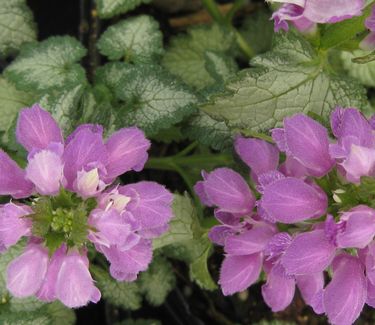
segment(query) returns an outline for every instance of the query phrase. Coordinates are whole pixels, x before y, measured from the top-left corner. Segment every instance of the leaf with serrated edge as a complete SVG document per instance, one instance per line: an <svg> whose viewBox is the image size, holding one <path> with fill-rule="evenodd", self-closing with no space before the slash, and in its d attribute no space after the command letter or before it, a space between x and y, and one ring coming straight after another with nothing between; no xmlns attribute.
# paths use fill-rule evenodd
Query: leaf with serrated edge
<svg viewBox="0 0 375 325"><path fill-rule="evenodd" d="M231 132L224 122L215 120L205 113L201 111L190 119L188 125L183 129L183 133L187 135L192 139L197 140L204 145L209 146L216 150L220 150L221 151L233 147L233 132Z"/></svg>
<svg viewBox="0 0 375 325"><path fill-rule="evenodd" d="M173 213L174 217L172 219L169 224L169 229L166 233L159 237L153 240L153 249L155 250L161 248L165 246L184 241L192 239L199 235L200 233L198 217L195 209L189 196L185 192L185 195L181 195L175 194L173 204L172 203Z"/></svg>
<svg viewBox="0 0 375 325"><path fill-rule="evenodd" d="M205 51L212 51L224 53L230 50L233 44L233 34L223 29L217 25L196 27L189 30L187 35L181 35L174 38L163 59L163 65L173 74L178 76L189 85L201 89L212 84L216 81L205 68L206 61L205 58Z"/></svg>
<svg viewBox="0 0 375 325"><path fill-rule="evenodd" d="M110 18L116 15L120 14L125 13L133 9L143 3L148 3L152 1L150 0L96 0L98 15L102 18Z"/></svg>
<svg viewBox="0 0 375 325"><path fill-rule="evenodd" d="M172 265L164 258L160 256L156 256L153 260L147 271L142 273L139 278L139 282L141 291L145 296L147 300L151 305L156 306L163 304L167 296L173 289L175 285L176 280L175 276L173 272Z"/></svg>
<svg viewBox="0 0 375 325"><path fill-rule="evenodd" d="M178 81L159 67L142 65L140 66L134 66L131 71L122 78L118 88L117 94L118 98L124 100L127 104L118 116L121 118L119 127L135 125L143 129L147 135L151 135L156 134L161 129L167 128L179 122L185 117L191 114L195 111L195 106L197 99L194 93L183 84Z"/></svg>
<svg viewBox="0 0 375 325"><path fill-rule="evenodd" d="M137 282L120 282L112 278L108 273L108 272L96 266L91 266L90 270L94 277L95 281L97 281L97 285L101 292L103 298L104 298L111 304L123 308L127 310L138 310L141 306L142 298L140 290Z"/></svg>
<svg viewBox="0 0 375 325"><path fill-rule="evenodd" d="M86 50L82 46L76 39L69 36L58 36L56 37L51 37L44 41L39 43L31 43L23 46L19 55L6 69L4 73L5 77L14 83L18 89L26 91L34 91L43 92L54 88L60 90L76 86L76 85L86 83L85 71L77 62L86 54Z"/></svg>
<svg viewBox="0 0 375 325"><path fill-rule="evenodd" d="M20 109L26 107L30 106L34 100L34 96L28 93L22 91L18 91L13 84L0 77L0 108L2 112L0 116L0 131L6 131L10 126L12 122L16 117Z"/></svg>
<svg viewBox="0 0 375 325"><path fill-rule="evenodd" d="M208 103L202 105L201 109L215 119L225 121L230 128L241 128L256 131L268 129L279 125L283 118L294 113L311 111L327 118L334 107L338 105L345 107L356 107L364 109L368 106L364 88L353 80L342 77L334 77L324 71L322 63L308 42L299 36L292 33L280 33L276 38L274 50L255 58L252 63L255 67L240 72L236 78L228 83L226 87L226 92L212 97Z"/></svg>
<svg viewBox="0 0 375 325"><path fill-rule="evenodd" d="M150 16L142 15L127 19L109 27L102 35L98 41L97 46L101 54L106 56L111 60L119 60L125 58L126 62L143 63L151 62L158 59L163 54L163 36L159 29L159 23Z"/></svg>
<svg viewBox="0 0 375 325"><path fill-rule="evenodd" d="M22 44L36 40L36 27L32 13L26 4L26 0L0 0L0 56L7 57L5 56L16 54L20 48Z"/></svg>

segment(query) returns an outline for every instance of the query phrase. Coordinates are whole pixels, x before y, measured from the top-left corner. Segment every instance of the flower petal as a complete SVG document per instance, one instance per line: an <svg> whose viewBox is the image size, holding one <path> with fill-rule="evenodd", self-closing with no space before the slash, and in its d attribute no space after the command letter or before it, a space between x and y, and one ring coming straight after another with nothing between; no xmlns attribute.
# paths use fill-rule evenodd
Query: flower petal
<svg viewBox="0 0 375 325"><path fill-rule="evenodd" d="M365 304L367 295L367 284L363 268L358 258L346 254L336 257L340 259L340 264L334 271L332 280L324 290L323 299L324 307L330 323L340 325L350 325L358 318Z"/></svg>
<svg viewBox="0 0 375 325"><path fill-rule="evenodd" d="M253 172L257 175L273 170L276 170L278 165L279 159L279 152L275 146L263 140L246 138L241 137L237 137L235 141L235 149L237 153L246 164L250 167Z"/></svg>
<svg viewBox="0 0 375 325"><path fill-rule="evenodd" d="M285 271L280 264L276 264L267 275L267 282L262 287L262 294L263 298L267 305L271 308L273 312L277 312L283 310L290 305L294 297L295 289L295 280L291 277L285 276Z"/></svg>
<svg viewBox="0 0 375 325"><path fill-rule="evenodd" d="M148 158L147 150L150 148L150 141L146 139L145 135L139 128L134 127L132 128L124 128L112 134L106 143L106 147L109 155L107 166L106 166L108 177L113 178L131 170L139 171L143 169L144 165Z"/></svg>
<svg viewBox="0 0 375 325"><path fill-rule="evenodd" d="M128 211L140 222L141 230L147 230L161 227L168 223L173 216L171 207L173 199L173 195L163 186L154 182L143 181L138 183L121 186L118 189L119 193L131 198L125 209Z"/></svg>
<svg viewBox="0 0 375 325"><path fill-rule="evenodd" d="M333 161L329 154L329 142L327 130L320 124L304 114L297 114L292 117L284 119L285 138L287 149L287 155L291 156L301 163L308 171L313 176L320 177L326 175L333 165Z"/></svg>
<svg viewBox="0 0 375 325"><path fill-rule="evenodd" d="M281 264L285 267L287 274L300 275L323 272L328 267L335 255L336 247L327 240L324 230L314 230L314 231L302 233L296 236L281 258Z"/></svg>
<svg viewBox="0 0 375 325"><path fill-rule="evenodd" d="M17 123L16 133L17 141L24 146L26 150L30 152L34 149L46 149L50 143L54 142L63 143L62 133L58 125L51 115L46 111L42 109L39 105L35 105L32 107L21 110Z"/></svg>
<svg viewBox="0 0 375 325"><path fill-rule="evenodd" d="M344 221L344 230L337 233L336 239L338 247L344 248L348 248L352 247L357 248L365 248L372 240L375 234L375 210L370 208L366 206L359 206L347 212L342 215L340 220Z"/></svg>
<svg viewBox="0 0 375 325"><path fill-rule="evenodd" d="M86 305L91 301L95 303L99 301L101 296L100 291L95 287L90 273L88 267L89 262L87 256L83 256L76 252L71 253L63 258L56 282L56 296L62 303L70 308L78 308Z"/></svg>
<svg viewBox="0 0 375 325"><path fill-rule="evenodd" d="M73 186L74 182L77 177L77 173L86 167L90 166L89 171L93 168L107 165L108 155L101 134L93 131L89 128L83 128L77 133L67 145L63 156L64 166L64 172L67 182L67 188L73 191Z"/></svg>
<svg viewBox="0 0 375 325"><path fill-rule="evenodd" d="M228 168L219 168L206 175L205 181L203 182L204 192L206 195L207 199L211 204L219 207L221 211L239 214L246 214L251 212L255 203L255 199L247 184L240 174Z"/></svg>
<svg viewBox="0 0 375 325"><path fill-rule="evenodd" d="M352 17L361 15L365 3L364 0L334 0L336 1L328 0L310 0L305 2L305 9L303 15L308 19L314 22L319 23L335 23Z"/></svg>
<svg viewBox="0 0 375 325"><path fill-rule="evenodd" d="M25 173L5 152L0 149L0 195L10 195L16 198L24 198L30 196L33 190L33 184L29 181L25 179Z"/></svg>
<svg viewBox="0 0 375 325"><path fill-rule="evenodd" d="M0 208L0 247L3 246L7 248L17 243L22 236L29 235L31 231L31 220L27 218L22 218L25 216L33 213L32 209L28 206L24 205L17 205L13 203L8 203Z"/></svg>
<svg viewBox="0 0 375 325"><path fill-rule="evenodd" d="M104 247L103 252L111 264L110 269L111 275L115 278L119 280L123 279L123 274L137 274L142 271L146 270L152 259L152 248L151 241L142 239L139 243L128 250L120 251L117 247L113 246L108 249Z"/></svg>
<svg viewBox="0 0 375 325"><path fill-rule="evenodd" d="M9 264L7 270L7 288L13 296L20 298L27 297L36 294L42 284L47 271L48 259L48 253L46 249L39 245L35 244L29 244L23 253Z"/></svg>
<svg viewBox="0 0 375 325"><path fill-rule="evenodd" d="M253 255L235 256L226 256L223 262L221 267L219 284L220 284L222 291L224 295L230 295L242 291L246 289L254 283L259 277L262 265L262 254L251 254Z"/></svg>
<svg viewBox="0 0 375 325"><path fill-rule="evenodd" d="M26 172L26 178L30 180L35 186L39 194L46 195L54 195L58 193L60 189L61 183L63 179L63 168L64 168L61 157L53 151L49 150L41 150L33 155L33 156L29 161L27 166L25 170Z"/></svg>
<svg viewBox="0 0 375 325"><path fill-rule="evenodd" d="M287 177L288 178L281 179L265 187L263 195L259 203L259 205L270 218L279 222L288 223L292 223L312 218L319 217L325 214L328 202L324 192L304 182L303 180L295 178Z"/></svg>
<svg viewBox="0 0 375 325"><path fill-rule="evenodd" d="M320 314L324 313L324 310L322 310L322 304L318 302L321 300L321 296L324 286L324 275L322 271L318 273L313 273L304 275L300 275L296 276L296 280L297 284L305 303L309 305L313 308L315 313Z"/></svg>
<svg viewBox="0 0 375 325"><path fill-rule="evenodd" d="M248 255L260 252L264 250L267 244L272 237L275 233L275 229L269 225L263 224L254 226L253 228L241 234L236 236L232 236L228 237L225 243L225 252L231 255Z"/></svg>

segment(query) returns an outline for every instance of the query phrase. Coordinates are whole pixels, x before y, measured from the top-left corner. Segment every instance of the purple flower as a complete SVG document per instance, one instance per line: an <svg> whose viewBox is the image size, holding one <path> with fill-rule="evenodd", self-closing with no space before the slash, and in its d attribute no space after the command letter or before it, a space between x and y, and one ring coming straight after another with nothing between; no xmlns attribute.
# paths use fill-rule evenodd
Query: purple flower
<svg viewBox="0 0 375 325"><path fill-rule="evenodd" d="M199 197L201 198L202 202L208 206L216 206L220 211L240 215L250 214L255 204L255 199L247 184L241 175L228 168L219 168L210 173L202 173L204 180L197 183L194 188Z"/></svg>
<svg viewBox="0 0 375 325"><path fill-rule="evenodd" d="M279 152L275 146L263 140L239 137L237 137L235 141L235 149L237 153L246 164L250 167L252 174L253 179L257 182L258 176L264 173L275 170L277 169L279 161Z"/></svg>
<svg viewBox="0 0 375 325"><path fill-rule="evenodd" d="M363 267L358 258L347 254L343 254L336 257L334 263L332 280L324 290L323 297L323 305L326 313L331 324L338 325L351 325L358 318L365 304L367 296L367 284Z"/></svg>
<svg viewBox="0 0 375 325"><path fill-rule="evenodd" d="M289 27L288 22L290 22L301 32L307 34L314 34L317 28L317 24L308 19L303 15L304 9L298 5L286 3L273 13L271 19L275 20L274 21L274 29L276 33L280 30L288 31Z"/></svg>
<svg viewBox="0 0 375 325"><path fill-rule="evenodd" d="M297 114L289 118L284 119L284 129L274 129L272 132L272 136L279 148L279 150L285 152L288 157L292 157L305 167L309 175L317 177L321 177L328 173L333 166L333 161L329 154L329 143L327 130L317 122L310 118L302 114Z"/></svg>
<svg viewBox="0 0 375 325"><path fill-rule="evenodd" d="M100 300L100 292L95 286L88 268L89 262L85 246L91 241L99 251L105 255L110 263L110 272L119 281L132 281L136 279L139 272L146 270L152 258L152 239L159 236L168 229L168 223L172 217L171 207L173 196L165 187L153 182L143 182L107 188L120 175L130 170L141 171L148 157L147 151L150 146L142 131L134 127L119 130L111 135L107 140L103 140L103 130L100 125L83 124L64 140L60 128L49 113L37 105L20 111L16 133L18 141L28 150L27 165L24 172L4 151L0 151L0 194L22 199L32 195L31 206L11 203L0 206L0 251L4 251L24 236L30 237L24 253L10 263L7 270L7 287L14 296L23 297L34 295L45 301L59 300L68 307L75 308ZM58 241L58 249L49 245L51 238Z"/></svg>
<svg viewBox="0 0 375 325"><path fill-rule="evenodd" d="M263 299L274 312L283 310L291 303L297 286L306 304L312 307L317 314L326 314L331 324L352 324L358 317L365 303L375 307L375 211L373 207L373 192L371 180L366 179L366 184L361 184L361 176L375 176L375 142L373 125L374 117L369 121L356 109L337 108L331 115L331 131L336 139L329 139L327 130L321 125L303 114L298 114L284 120L284 128L272 130L272 136L280 151L286 154L279 166L279 154L272 144L256 139L236 138L235 148L240 157L251 169L252 182L258 199L254 207L249 197L253 197L244 179L238 174L226 168L217 169L210 173L203 173L204 180L197 183L195 189L204 204L216 208L214 214L220 224L213 227L208 234L211 241L224 247L225 255L221 270L219 283L224 294L228 295L244 290L257 281L262 270L266 275L266 281L262 286ZM325 284L326 273L334 275ZM279 232L279 223L289 224L281 226L284 232Z"/></svg>
<svg viewBox="0 0 375 325"><path fill-rule="evenodd" d="M360 177L365 176L371 176L375 174L375 140L372 128L370 124L362 114L357 110L352 108L344 109L339 107L331 114L331 125L332 131L338 142L330 145L330 155L334 158L341 167L348 181L356 183L360 182Z"/></svg>
<svg viewBox="0 0 375 325"><path fill-rule="evenodd" d="M278 176L278 178L271 181L262 188L262 197L258 203L258 212L262 218L274 222L292 223L322 216L326 211L328 202L325 193L317 187L309 184L300 179L289 177L286 178Z"/></svg>
<svg viewBox="0 0 375 325"><path fill-rule="evenodd" d="M307 31L313 28L313 23L334 23L361 15L365 4L365 0L338 0L334 1L328 0L268 0L271 2L283 3L284 5L277 11L276 11L272 17L275 21L275 31L282 29L287 30L288 28L287 21L290 21L296 25L296 27L302 31Z"/></svg>
<svg viewBox="0 0 375 325"><path fill-rule="evenodd" d="M26 236L31 234L31 221L24 216L30 215L33 211L29 206L25 205L17 205L13 203L9 203L0 207L0 252L1 252L7 249L11 246L17 243L21 237Z"/></svg>

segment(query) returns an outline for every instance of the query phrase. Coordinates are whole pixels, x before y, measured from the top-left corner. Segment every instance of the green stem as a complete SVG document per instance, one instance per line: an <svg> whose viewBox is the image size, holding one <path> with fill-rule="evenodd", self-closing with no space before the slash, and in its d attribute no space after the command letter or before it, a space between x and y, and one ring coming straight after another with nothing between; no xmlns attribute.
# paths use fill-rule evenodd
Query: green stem
<svg viewBox="0 0 375 325"><path fill-rule="evenodd" d="M253 58L255 56L255 52L251 46L249 44L244 38L240 32L238 31L233 27L232 27L235 33L237 43L240 48L246 55L249 59Z"/></svg>
<svg viewBox="0 0 375 325"><path fill-rule="evenodd" d="M203 5L209 13L214 20L218 23L232 30L235 35L237 44L244 53L250 59L255 56L255 52L252 48L239 32L233 27L231 23L231 19L224 17L220 11L218 6L214 0L202 0ZM234 5L236 7L241 5L242 1L238 0ZM234 10L233 15L238 8L234 8L235 12ZM228 16L231 13L229 12Z"/></svg>
<svg viewBox="0 0 375 325"><path fill-rule="evenodd" d="M226 17L227 22L231 23L233 19L234 16L239 9L241 9L241 7L245 5L246 1L247 0L235 0L231 8L228 13L227 12L225 19Z"/></svg>
<svg viewBox="0 0 375 325"><path fill-rule="evenodd" d="M223 23L224 22L224 18L217 5L215 1L216 0L202 0L203 5L209 13L214 20L219 23Z"/></svg>
<svg viewBox="0 0 375 325"><path fill-rule="evenodd" d="M193 142L176 155L175 157L185 156L191 152L198 146L198 142L196 141Z"/></svg>

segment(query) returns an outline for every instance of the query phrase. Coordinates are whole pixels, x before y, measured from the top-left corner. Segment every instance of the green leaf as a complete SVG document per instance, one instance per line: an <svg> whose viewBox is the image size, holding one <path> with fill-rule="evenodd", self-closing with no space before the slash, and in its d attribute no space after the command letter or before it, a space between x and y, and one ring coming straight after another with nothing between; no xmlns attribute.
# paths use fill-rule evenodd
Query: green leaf
<svg viewBox="0 0 375 325"><path fill-rule="evenodd" d="M0 315L0 324L5 325L73 325L75 322L75 315L73 310L67 308L58 302L54 302L49 304L44 304L40 308L33 310L22 309L18 310L12 310L12 307L7 310L2 311Z"/></svg>
<svg viewBox="0 0 375 325"><path fill-rule="evenodd" d="M193 92L184 85L180 83L158 66L134 66L121 80L118 86L117 94L118 98L125 101L127 105L121 112L116 112L119 119L119 126L127 126L136 125L141 128L149 135L155 134L161 129L168 128L194 112L197 99Z"/></svg>
<svg viewBox="0 0 375 325"><path fill-rule="evenodd" d="M86 50L82 46L76 39L69 36L56 36L39 43L31 43L23 46L19 55L6 69L4 73L5 77L14 83L18 89L26 91L32 91L43 92L54 88L58 90L62 90L86 83L85 71L77 62L86 54Z"/></svg>
<svg viewBox="0 0 375 325"><path fill-rule="evenodd" d="M173 289L175 287L176 279L173 271L172 266L166 259L160 256L156 256L153 260L147 271L142 273L139 278L139 283L141 291L145 296L147 300L151 305L155 306L159 306L163 304L168 295Z"/></svg>
<svg viewBox="0 0 375 325"><path fill-rule="evenodd" d="M369 106L364 88L353 80L345 77L332 75L325 70L326 58L321 58L306 40L290 31L289 33L279 33L275 38L275 43L273 51L257 57L251 62L255 67L241 71L235 79L229 81L226 87L226 92L211 96L210 100L205 104L201 106L202 110L218 121L225 121L230 129L238 128L259 131L271 128L280 124L284 117L299 112L313 112L327 118L333 108L339 105L345 107L356 107L365 109Z"/></svg>
<svg viewBox="0 0 375 325"><path fill-rule="evenodd" d="M119 86L120 81L124 77L130 72L132 71L132 67L128 64L123 62L112 62L104 65L100 67L96 70L95 81L96 84L103 84L110 90L114 93Z"/></svg>
<svg viewBox="0 0 375 325"><path fill-rule="evenodd" d="M168 257L183 261L189 265L189 271L191 279L197 283L201 288L208 290L213 290L217 287L210 274L208 270L207 261L212 249L212 244L209 240L205 232L200 238L178 242L172 244L163 248L163 253Z"/></svg>
<svg viewBox="0 0 375 325"><path fill-rule="evenodd" d="M201 144L212 147L213 149L221 151L233 147L233 132L231 132L224 122L215 120L205 113L201 111L191 117L187 126L184 130L184 134L187 134L190 138L194 140L198 140Z"/></svg>
<svg viewBox="0 0 375 325"><path fill-rule="evenodd" d="M206 235L204 235L203 240L206 244L206 248L201 255L194 260L190 265L190 275L191 279L195 281L202 289L209 290L215 290L217 287L216 283L214 282L210 273L209 273L207 261L212 251L212 245Z"/></svg>
<svg viewBox="0 0 375 325"><path fill-rule="evenodd" d="M344 69L347 71L350 76L356 79L363 84L370 87L375 87L375 61L372 61L365 64L360 64L352 62L352 59L368 54L371 52L361 50L357 50L352 53L348 52L342 52L341 57Z"/></svg>
<svg viewBox="0 0 375 325"><path fill-rule="evenodd" d="M153 17L142 15L121 21L118 23L109 27L101 36L97 44L99 50L101 54L106 56L111 60L117 60L124 59L128 62L141 63L151 62L157 60L163 53L163 36L159 29L159 24Z"/></svg>
<svg viewBox="0 0 375 325"><path fill-rule="evenodd" d="M6 270L9 263L23 252L25 245L25 241L20 241L19 243L15 245L10 247L7 251L1 254L0 255L0 302L2 299L6 299L7 294L6 283Z"/></svg>
<svg viewBox="0 0 375 325"><path fill-rule="evenodd" d="M14 86L14 85L4 79L5 78L0 77L0 106L2 113L0 116L0 131L5 131L9 128L13 121L17 116L20 109L32 105L34 97L30 94L22 91L18 91Z"/></svg>
<svg viewBox="0 0 375 325"><path fill-rule="evenodd" d="M32 296L33 297L23 298L24 299L12 297L10 301L10 310L14 312L30 311L34 311L41 308L41 307L45 305L45 303Z"/></svg>
<svg viewBox="0 0 375 325"><path fill-rule="evenodd" d="M196 27L189 30L187 35L178 36L171 40L171 44L163 59L163 65L173 74L179 77L189 85L198 89L202 89L215 83L215 79L211 75L206 68L206 59L205 57L206 51L213 51L218 53L227 54L233 45L234 38L232 33L216 25L211 26Z"/></svg>
<svg viewBox="0 0 375 325"><path fill-rule="evenodd" d="M215 80L220 83L222 83L232 76L237 72L238 68L233 58L230 57L219 52L211 51L205 51L204 55L205 61L205 67L207 71L211 76Z"/></svg>
<svg viewBox="0 0 375 325"><path fill-rule="evenodd" d="M101 292L103 298L113 305L119 307L123 308L127 310L136 310L141 307L142 299L141 293L138 284L135 282L120 282L110 277L108 273L96 266L91 266L90 269L93 275L95 280L97 281L97 285Z"/></svg>
<svg viewBox="0 0 375 325"><path fill-rule="evenodd" d="M181 195L175 194L174 197L173 205L172 205L174 217L169 224L169 229L166 233L159 237L153 240L153 249L155 250L172 244L189 240L201 236L200 227L197 214L195 209L190 198L186 192L185 195Z"/></svg>
<svg viewBox="0 0 375 325"><path fill-rule="evenodd" d="M345 43L366 31L365 20L369 15L371 11L371 7L372 6L368 5L361 16L354 17L350 19L345 20L335 24L330 24L325 26L321 37L320 44L321 48L327 49L339 46Z"/></svg>
<svg viewBox="0 0 375 325"><path fill-rule="evenodd" d="M53 91L46 94L41 97L38 102L43 108L51 113L54 118L58 123L60 127L63 131L66 136L71 133L77 125L77 123L82 114L83 107L82 103L82 99L85 91L85 86L81 85L78 85L73 88L62 91Z"/></svg>
<svg viewBox="0 0 375 325"><path fill-rule="evenodd" d="M150 0L96 0L98 15L102 18L110 18L116 15L120 14L125 13L133 9L143 3L148 3L152 1Z"/></svg>
<svg viewBox="0 0 375 325"><path fill-rule="evenodd" d="M0 56L5 57L16 54L20 48L22 44L36 40L36 26L33 18L33 14L26 4L26 0L0 0Z"/></svg>

